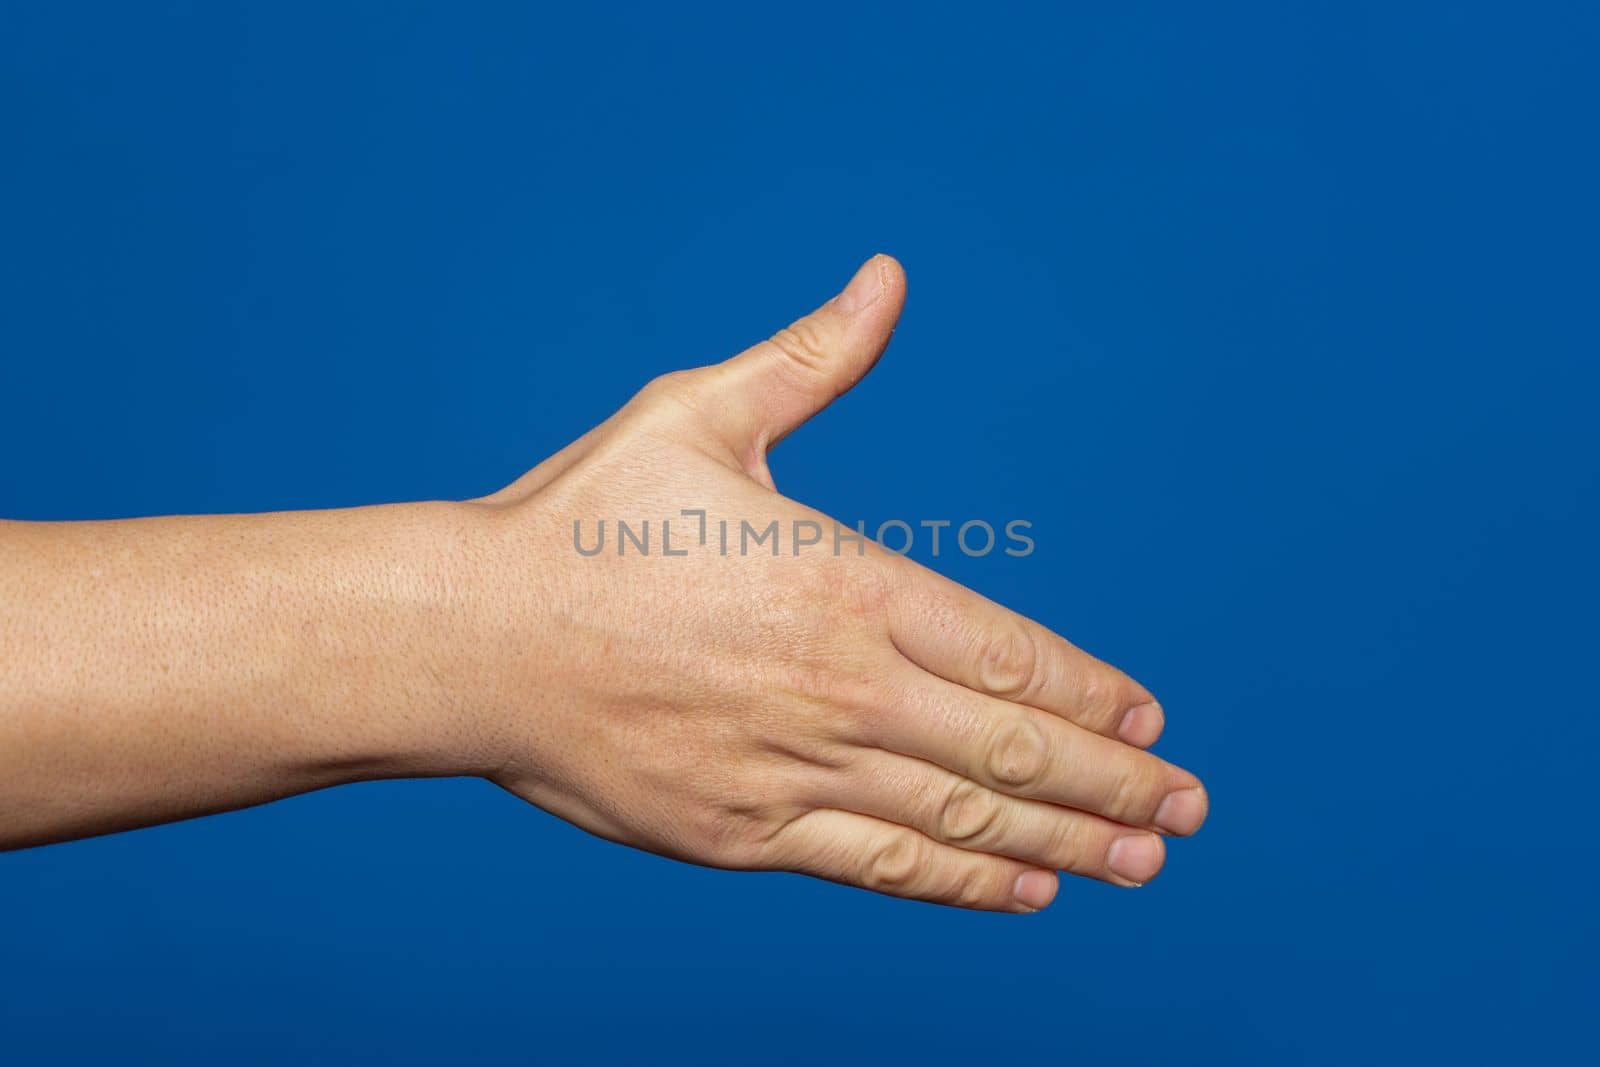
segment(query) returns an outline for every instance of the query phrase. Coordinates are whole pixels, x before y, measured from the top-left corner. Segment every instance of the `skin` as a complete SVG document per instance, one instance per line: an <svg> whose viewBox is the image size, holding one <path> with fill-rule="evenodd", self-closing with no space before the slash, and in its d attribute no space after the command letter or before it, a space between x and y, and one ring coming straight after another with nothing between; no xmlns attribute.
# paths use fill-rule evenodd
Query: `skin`
<svg viewBox="0 0 1600 1067"><path fill-rule="evenodd" d="M776 493L765 459L770 448L858 381L880 357L904 303L905 277L894 259L876 256L825 306L729 361L655 379L613 417L500 492L483 499L313 512L74 523L0 523L0 848L32 846L218 812L360 779L477 774L596 835L691 862L734 869L795 871L895 895L978 909L1030 913L1051 903L1060 870L1129 887L1152 879L1165 861L1164 836L1194 833L1208 810L1199 779L1147 751L1164 725L1161 708L1140 684L1038 625L874 544L725 556L698 544L695 518L673 523L675 556L576 552L574 521L591 545L598 519L669 517L703 507L710 523L833 521Z"/></svg>

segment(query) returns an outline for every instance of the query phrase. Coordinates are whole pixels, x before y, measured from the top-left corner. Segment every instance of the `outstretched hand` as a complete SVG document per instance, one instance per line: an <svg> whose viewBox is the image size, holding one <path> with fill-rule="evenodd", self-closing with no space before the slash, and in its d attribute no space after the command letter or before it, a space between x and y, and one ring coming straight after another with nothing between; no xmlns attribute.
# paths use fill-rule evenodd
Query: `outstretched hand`
<svg viewBox="0 0 1600 1067"><path fill-rule="evenodd" d="M766 461L769 448L860 380L882 353L904 301L904 277L894 260L876 256L826 305L726 363L657 378L613 417L500 492L480 500L257 515L198 515L110 522L0 524L0 848L41 844L222 811L359 779L478 774L601 836L705 865L796 871L902 896L999 911L1036 911L1056 895L1058 869L1127 886L1149 881L1165 862L1164 836L1197 830L1208 804L1196 777L1146 752L1163 728L1162 710L1142 686L1040 626L860 537L776 491ZM604 523L613 541L595 552Z"/></svg>
<svg viewBox="0 0 1600 1067"><path fill-rule="evenodd" d="M1047 906L1057 891L1057 869L1130 887L1154 878L1165 860L1164 834L1192 834L1206 817L1207 796L1195 776L1145 751L1162 732L1162 709L1140 684L1035 623L872 543L835 545L834 521L776 493L766 460L769 449L865 376L883 352L904 303L905 279L896 261L879 255L863 266L843 293L767 340L721 364L669 374L650 383L615 416L502 491L482 500L462 593L451 689L473 693L483 774L527 800L598 835L681 859L728 868L792 870L891 894L980 909L1026 912ZM672 555L664 554L658 520L651 552L617 542L619 518L639 528L638 518L669 519ZM718 531L762 530L777 519L780 552L724 550ZM818 545L792 549L788 531L811 522L829 533Z"/></svg>

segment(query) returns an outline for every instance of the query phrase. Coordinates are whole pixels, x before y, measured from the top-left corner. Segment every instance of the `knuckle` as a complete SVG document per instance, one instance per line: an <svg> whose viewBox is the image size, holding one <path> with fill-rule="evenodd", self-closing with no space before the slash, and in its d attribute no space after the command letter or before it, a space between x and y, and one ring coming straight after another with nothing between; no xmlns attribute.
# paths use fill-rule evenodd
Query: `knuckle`
<svg viewBox="0 0 1600 1067"><path fill-rule="evenodd" d="M1114 668L1097 665L1088 670L1082 681L1079 693L1079 703L1082 712L1094 723L1114 726L1131 703L1122 678Z"/></svg>
<svg viewBox="0 0 1600 1067"><path fill-rule="evenodd" d="M696 861L727 869L738 870L788 869L793 860L789 831L795 822L812 810L812 806L799 798L799 790L785 786L772 787L769 783L764 789L753 791L762 795L761 801L746 800L711 814L709 827L713 835L707 850L709 857L699 857Z"/></svg>
<svg viewBox="0 0 1600 1067"><path fill-rule="evenodd" d="M1089 673L1082 684L1080 702L1084 711L1093 715L1099 716L1110 712L1116 702L1115 688L1098 670Z"/></svg>
<svg viewBox="0 0 1600 1067"><path fill-rule="evenodd" d="M1056 819L1047 832L1046 844L1047 854L1054 866L1060 870L1081 871L1094 864L1086 854L1089 844L1087 831L1083 820L1074 816L1066 815Z"/></svg>
<svg viewBox="0 0 1600 1067"><path fill-rule="evenodd" d="M1127 768L1113 779L1105 805L1105 813L1111 817L1131 825L1145 824L1151 821L1162 796L1159 776L1139 762Z"/></svg>
<svg viewBox="0 0 1600 1067"><path fill-rule="evenodd" d="M859 741L877 736L886 723L900 720L904 703L893 683L881 678L871 665L854 659L848 652L818 652L816 664L800 669L801 684L790 687L810 712L802 722L811 733L813 748L824 748L833 760L855 758L848 754ZM789 676L793 680L796 671L789 669Z"/></svg>
<svg viewBox="0 0 1600 1067"><path fill-rule="evenodd" d="M691 391L696 381L695 372L681 369L661 374L649 381L640 391L641 396L651 398L679 397Z"/></svg>
<svg viewBox="0 0 1600 1067"><path fill-rule="evenodd" d="M856 748L844 743L824 729L809 729L807 737L779 747L788 750L805 770L808 777L794 792L808 798L815 791L817 778L850 771L857 763Z"/></svg>
<svg viewBox="0 0 1600 1067"><path fill-rule="evenodd" d="M904 892L911 886L928 862L929 852L926 840L913 831L903 830L888 835L868 853L861 877L861 884L866 888L881 892Z"/></svg>
<svg viewBox="0 0 1600 1067"><path fill-rule="evenodd" d="M639 411L665 413L685 410L694 414L700 414L703 406L702 384L705 380L702 370L675 370L658 376L649 382L636 394L633 403Z"/></svg>
<svg viewBox="0 0 1600 1067"><path fill-rule="evenodd" d="M895 711L902 700L894 683L882 677L872 659L826 634L810 638L795 638L791 649L768 665L771 681L779 692L795 700L789 703L792 715L798 707L816 712L802 720L802 726L825 728L812 731L813 737L825 741L838 740L826 727L843 717L853 724L860 717L878 716ZM795 720L790 718L788 732L794 733Z"/></svg>
<svg viewBox="0 0 1600 1067"><path fill-rule="evenodd" d="M772 336L770 343L791 363L810 372L820 373L827 368L827 339L819 324L810 318L803 318L782 329Z"/></svg>
<svg viewBox="0 0 1600 1067"><path fill-rule="evenodd" d="M823 731L829 739L842 742L847 746L879 737L883 733L886 723L894 713L894 709L879 698L864 684L854 696L848 692L832 697ZM847 765L853 757L848 755L840 755L838 761Z"/></svg>
<svg viewBox="0 0 1600 1067"><path fill-rule="evenodd" d="M839 568L837 580L838 594L848 612L858 617L871 618L884 614L888 602L889 590L887 578L877 567L870 565L860 565L860 561L847 561L847 565Z"/></svg>
<svg viewBox="0 0 1600 1067"><path fill-rule="evenodd" d="M986 835L997 822L1000 812L1000 801L993 791L969 781L962 781L949 791L940 809L937 828L941 838L953 844L970 843Z"/></svg>
<svg viewBox="0 0 1600 1067"><path fill-rule="evenodd" d="M755 835L750 845L746 864L736 869L783 871L799 871L808 869L805 860L808 851L794 838L794 827L801 822L809 809L800 809L788 813L765 828L762 833Z"/></svg>
<svg viewBox="0 0 1600 1067"><path fill-rule="evenodd" d="M753 870L760 869L766 865L769 852L766 841L754 835L742 835L721 841L712 854L715 865L730 870Z"/></svg>
<svg viewBox="0 0 1600 1067"><path fill-rule="evenodd" d="M954 906L971 909L983 908L989 906L992 896L990 888L990 881L985 870L976 865L963 870L954 876L946 888L944 899Z"/></svg>
<svg viewBox="0 0 1600 1067"><path fill-rule="evenodd" d="M1039 659L1036 644L1026 628L1018 624L1008 623L1004 628L986 637L980 655L979 666L980 682L990 694L1008 699L1020 698L1033 687L1037 674Z"/></svg>
<svg viewBox="0 0 1600 1067"><path fill-rule="evenodd" d="M699 849L717 865L736 869L750 867L757 857L760 841L752 831L751 820L741 814L724 810L709 810L697 814L689 820L690 835L699 843Z"/></svg>
<svg viewBox="0 0 1600 1067"><path fill-rule="evenodd" d="M891 593L889 577L869 560L830 555L825 552L812 570L812 578L805 586L805 592L812 595L813 613L822 615L825 622L831 625L839 619L841 612L846 619L876 621L886 617Z"/></svg>
<svg viewBox="0 0 1600 1067"><path fill-rule="evenodd" d="M848 681L837 663L830 662L817 654L783 662L772 669L782 690L807 702L824 706L852 705L860 702L859 694L852 692Z"/></svg>
<svg viewBox="0 0 1600 1067"><path fill-rule="evenodd" d="M1024 718L1004 726L993 736L986 757L986 767L991 778L1003 787L1014 789L1037 787L1045 772L1048 755L1046 741L1038 726Z"/></svg>

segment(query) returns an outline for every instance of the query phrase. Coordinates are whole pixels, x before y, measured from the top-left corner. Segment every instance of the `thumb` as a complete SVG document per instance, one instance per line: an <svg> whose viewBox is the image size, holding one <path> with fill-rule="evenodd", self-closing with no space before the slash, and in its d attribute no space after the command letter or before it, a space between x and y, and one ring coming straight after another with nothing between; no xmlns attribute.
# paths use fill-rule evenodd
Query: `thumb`
<svg viewBox="0 0 1600 1067"><path fill-rule="evenodd" d="M722 364L719 387L724 412L743 446L759 461L772 446L856 384L873 367L889 342L905 299L906 284L903 270L895 259L879 253L863 264L844 290L816 310L764 341Z"/></svg>

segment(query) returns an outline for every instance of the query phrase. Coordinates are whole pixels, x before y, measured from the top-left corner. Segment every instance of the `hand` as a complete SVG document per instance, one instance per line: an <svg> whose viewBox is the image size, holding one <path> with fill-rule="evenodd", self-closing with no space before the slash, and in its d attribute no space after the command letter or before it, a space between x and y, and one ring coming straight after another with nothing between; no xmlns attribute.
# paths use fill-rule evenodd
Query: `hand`
<svg viewBox="0 0 1600 1067"><path fill-rule="evenodd" d="M776 493L765 457L771 447L859 380L883 352L904 301L904 277L896 261L880 256L866 263L842 294L770 339L721 364L657 378L608 421L479 506L483 520L456 612L459 644L446 661L450 688L481 710L482 771L515 794L596 834L681 859L719 867L797 871L878 891L972 908L1028 913L1055 897L1058 869L1130 887L1150 880L1164 864L1163 834L1191 834L1205 818L1208 800L1196 777L1143 750L1161 733L1163 713L1144 687L1045 629L873 543L833 550L834 521ZM778 519L781 551L719 552L720 522L762 530ZM652 526L651 553L616 553L617 520ZM789 532L806 519L821 525L823 543L794 553ZM603 521L610 540L592 557L577 551L573 524L590 550ZM710 536L701 545L699 521L681 511L704 508ZM670 523L675 556L661 553L662 518Z"/></svg>

